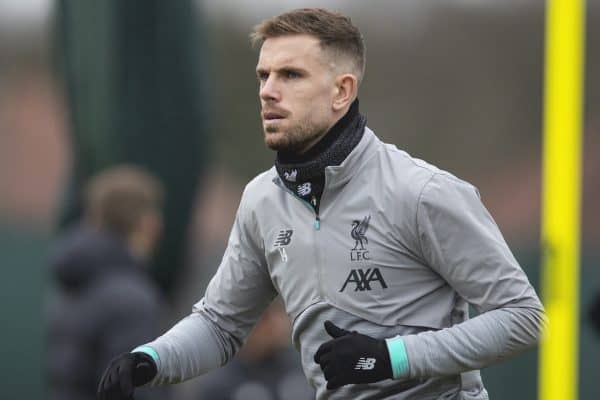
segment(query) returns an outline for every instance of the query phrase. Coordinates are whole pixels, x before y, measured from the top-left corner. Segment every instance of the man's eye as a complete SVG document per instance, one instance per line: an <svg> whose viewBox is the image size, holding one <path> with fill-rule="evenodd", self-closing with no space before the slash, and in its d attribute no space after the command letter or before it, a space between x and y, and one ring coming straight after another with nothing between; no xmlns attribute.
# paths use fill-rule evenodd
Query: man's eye
<svg viewBox="0 0 600 400"><path fill-rule="evenodd" d="M269 75L266 73L261 73L257 75L257 79L260 81L265 81L267 80Z"/></svg>
<svg viewBox="0 0 600 400"><path fill-rule="evenodd" d="M286 71L285 76L288 79L296 79L300 77L300 74L294 71Z"/></svg>

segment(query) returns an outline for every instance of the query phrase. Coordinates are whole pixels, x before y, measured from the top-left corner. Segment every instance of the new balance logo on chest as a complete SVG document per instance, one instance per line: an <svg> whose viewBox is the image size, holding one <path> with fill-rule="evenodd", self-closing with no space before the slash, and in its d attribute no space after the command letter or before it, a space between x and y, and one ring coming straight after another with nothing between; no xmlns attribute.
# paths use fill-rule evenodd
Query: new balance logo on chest
<svg viewBox="0 0 600 400"><path fill-rule="evenodd" d="M293 234L293 229L284 229L280 230L276 239L273 246L278 249L280 255L283 262L287 262L288 260L287 252L285 251L285 247L291 243L291 239Z"/></svg>
<svg viewBox="0 0 600 400"><path fill-rule="evenodd" d="M285 230L280 230L274 244L274 247L286 246L290 244L292 235L293 235L293 230L289 229Z"/></svg>

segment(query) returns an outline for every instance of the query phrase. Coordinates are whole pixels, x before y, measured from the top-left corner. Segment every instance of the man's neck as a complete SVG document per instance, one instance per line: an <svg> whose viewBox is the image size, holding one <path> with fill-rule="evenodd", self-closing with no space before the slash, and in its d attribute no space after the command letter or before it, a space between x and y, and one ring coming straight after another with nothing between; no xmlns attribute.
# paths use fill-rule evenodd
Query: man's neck
<svg viewBox="0 0 600 400"><path fill-rule="evenodd" d="M299 163L313 159L330 147L337 138L342 134L354 117L358 115L358 107L359 109L358 99L355 99L348 107L341 117L331 124L331 125L323 134L318 136L314 141L301 152L282 151L278 151L277 156L277 160L281 163Z"/></svg>
<svg viewBox="0 0 600 400"><path fill-rule="evenodd" d="M325 137L331 130L348 112L351 106L350 103L345 109L341 110L337 117L323 132L323 133L316 137L301 150L295 154L300 157L307 153Z"/></svg>

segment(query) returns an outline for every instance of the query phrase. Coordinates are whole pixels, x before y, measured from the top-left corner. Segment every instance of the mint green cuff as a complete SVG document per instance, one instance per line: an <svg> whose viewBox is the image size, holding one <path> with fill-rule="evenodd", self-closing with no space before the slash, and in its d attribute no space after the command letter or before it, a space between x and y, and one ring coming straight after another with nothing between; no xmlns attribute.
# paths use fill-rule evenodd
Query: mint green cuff
<svg viewBox="0 0 600 400"><path fill-rule="evenodd" d="M389 352L393 375L394 379L406 378L409 373L409 366L408 359L404 342L400 336L390 339L386 339L387 348Z"/></svg>
<svg viewBox="0 0 600 400"><path fill-rule="evenodd" d="M159 368L160 362L160 358L156 350L151 347L146 345L142 345L135 348L132 352L142 352L149 355L153 359L157 366L157 368Z"/></svg>

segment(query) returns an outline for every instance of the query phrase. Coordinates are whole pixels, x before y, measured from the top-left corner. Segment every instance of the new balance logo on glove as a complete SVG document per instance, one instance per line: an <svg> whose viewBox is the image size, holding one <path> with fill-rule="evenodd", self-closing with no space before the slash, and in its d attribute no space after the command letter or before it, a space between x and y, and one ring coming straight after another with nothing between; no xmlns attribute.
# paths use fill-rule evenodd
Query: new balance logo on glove
<svg viewBox="0 0 600 400"><path fill-rule="evenodd" d="M374 358L368 358L360 357L354 369L357 370L370 370L374 369L376 361L376 359Z"/></svg>

